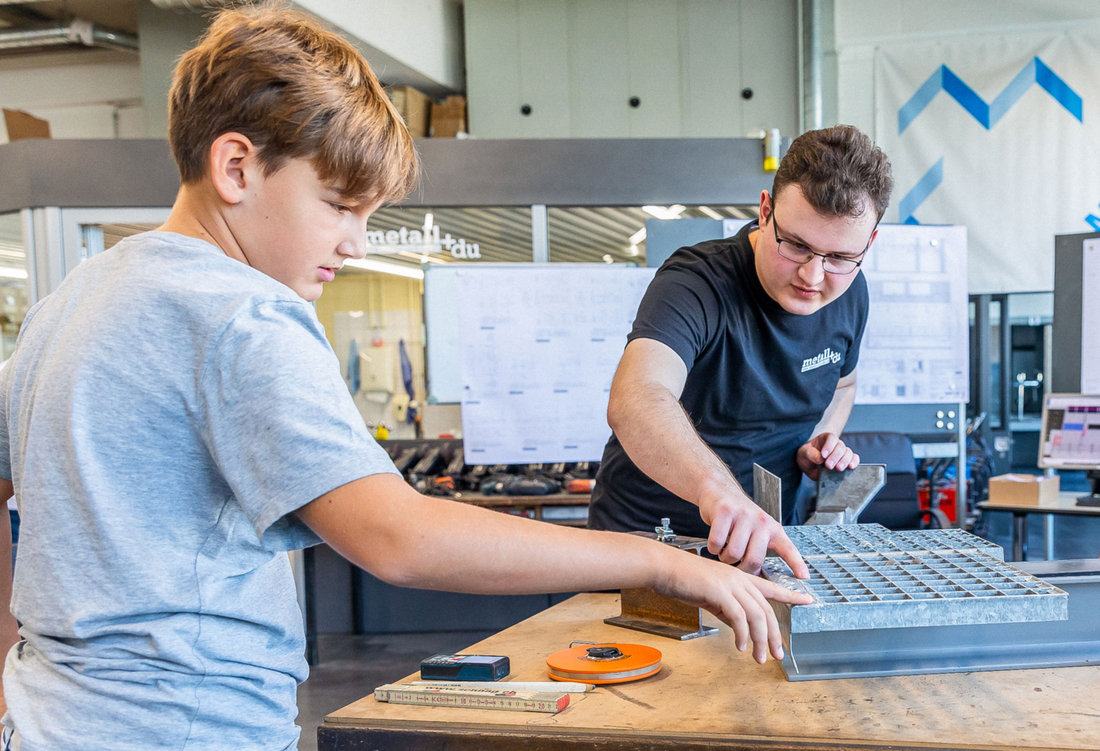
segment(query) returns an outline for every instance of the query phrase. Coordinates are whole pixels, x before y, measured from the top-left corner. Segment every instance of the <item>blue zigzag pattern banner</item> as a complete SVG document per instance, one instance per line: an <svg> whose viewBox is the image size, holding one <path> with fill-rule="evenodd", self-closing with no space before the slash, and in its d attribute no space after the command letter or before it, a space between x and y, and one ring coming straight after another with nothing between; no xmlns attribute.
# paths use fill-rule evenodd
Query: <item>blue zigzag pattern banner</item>
<svg viewBox="0 0 1100 751"><path fill-rule="evenodd" d="M972 294L1048 290L1053 288L1053 235L1100 230L1100 132L1100 117L1088 109L1100 100L1100 29L1076 31L927 40L879 46L874 53L875 138L893 163L898 196L884 219L911 224L949 224L966 226L970 259L969 283Z"/></svg>
<svg viewBox="0 0 1100 751"><path fill-rule="evenodd" d="M1038 57L1034 57L989 105L969 86L946 65L942 65L925 82L898 112L898 131L899 137L926 108L941 90L957 102L979 123L988 130L998 123L1001 119L1033 85L1037 85L1049 94L1080 122L1083 122L1083 99ZM913 213L943 181L943 158L941 157L899 201L899 219L906 224L919 224Z"/></svg>
<svg viewBox="0 0 1100 751"><path fill-rule="evenodd" d="M1048 93L1072 115L1079 121L1083 121L1083 99L1039 58L1035 56L991 103L987 104L981 97L946 65L941 65L898 112L898 134L902 134L921 113L941 90L945 92L962 106L970 115L988 130L1002 118L1032 85L1037 85Z"/></svg>

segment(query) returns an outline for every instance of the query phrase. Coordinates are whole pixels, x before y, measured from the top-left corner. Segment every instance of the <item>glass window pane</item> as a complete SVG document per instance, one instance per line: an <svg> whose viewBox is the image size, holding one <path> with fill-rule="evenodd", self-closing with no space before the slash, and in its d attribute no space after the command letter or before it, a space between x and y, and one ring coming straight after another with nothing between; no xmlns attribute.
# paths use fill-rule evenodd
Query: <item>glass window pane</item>
<svg viewBox="0 0 1100 751"><path fill-rule="evenodd" d="M135 224L107 223L99 226L103 234L103 249L108 250L124 238L147 231L155 230L161 224L157 223L139 223Z"/></svg>
<svg viewBox="0 0 1100 751"><path fill-rule="evenodd" d="M20 328L29 306L29 284L27 266L27 253L23 233L22 217L20 212L0 214L0 340L0 361L8 359L14 349Z"/></svg>
<svg viewBox="0 0 1100 751"><path fill-rule="evenodd" d="M368 221L369 257L385 256L384 261L416 266L422 263L473 262L530 262L532 258L531 214L528 207L480 207L458 208L390 207L377 210Z"/></svg>
<svg viewBox="0 0 1100 751"><path fill-rule="evenodd" d="M754 206L676 206L619 207L548 207L548 253L550 262L619 263L631 263L646 266L646 221L656 219L675 221L681 219L707 219L719 222L724 219L755 219L759 210ZM702 233L715 240L722 237L722 226L716 223L711 231Z"/></svg>

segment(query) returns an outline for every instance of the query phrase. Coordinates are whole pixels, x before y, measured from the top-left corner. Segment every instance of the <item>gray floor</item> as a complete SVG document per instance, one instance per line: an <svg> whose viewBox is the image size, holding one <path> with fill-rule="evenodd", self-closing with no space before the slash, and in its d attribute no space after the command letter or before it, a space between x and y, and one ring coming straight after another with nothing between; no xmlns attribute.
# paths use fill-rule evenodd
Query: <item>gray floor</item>
<svg viewBox="0 0 1100 751"><path fill-rule="evenodd" d="M316 751L316 731L324 716L371 693L375 687L401 678L417 670L421 660L433 654L455 652L489 636L492 632L465 632L451 632L360 636L331 634L319 636L320 664L311 668L310 677L298 690L299 724L302 728L299 751Z"/></svg>

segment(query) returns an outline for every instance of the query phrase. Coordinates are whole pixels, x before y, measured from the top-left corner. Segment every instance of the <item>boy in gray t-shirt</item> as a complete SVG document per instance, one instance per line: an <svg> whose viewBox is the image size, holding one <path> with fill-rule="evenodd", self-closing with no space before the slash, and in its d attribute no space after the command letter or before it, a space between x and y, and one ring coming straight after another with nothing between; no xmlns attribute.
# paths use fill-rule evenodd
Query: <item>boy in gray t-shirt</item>
<svg viewBox="0 0 1100 751"><path fill-rule="evenodd" d="M353 562L391 583L468 592L515 593L648 586L708 608L734 629L740 649L752 641L755 659L782 655L778 627L764 596L794 603L806 598L735 569L637 537L556 527L419 495L406 484L365 429L310 304L346 259L363 256L367 218L379 204L407 194L417 170L412 141L367 64L349 44L303 16L269 9L224 12L178 66L170 97L170 140L183 182L170 219L159 231L137 235L83 264L27 315L15 354L0 373L0 479L0 496L15 495L24 525L10 606L22 625L17 637L10 614L0 620L0 649L10 646L4 671L4 746L27 749L293 749L297 743L295 688L306 676L302 622L285 551L325 541ZM798 569L802 561L789 543L780 550ZM0 533L0 567L11 554Z"/></svg>

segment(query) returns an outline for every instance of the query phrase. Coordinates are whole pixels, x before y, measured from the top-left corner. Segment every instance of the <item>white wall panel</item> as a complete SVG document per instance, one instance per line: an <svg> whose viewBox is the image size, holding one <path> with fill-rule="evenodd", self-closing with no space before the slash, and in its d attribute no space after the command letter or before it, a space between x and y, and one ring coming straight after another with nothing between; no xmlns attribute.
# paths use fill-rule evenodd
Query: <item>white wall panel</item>
<svg viewBox="0 0 1100 751"><path fill-rule="evenodd" d="M564 138L570 135L570 99L568 11L567 0L548 0L536 3L520 2L518 21L518 49L520 84L520 100L513 107L517 112L523 103L532 106L531 115L524 117L519 133L525 138L552 137Z"/></svg>
<svg viewBox="0 0 1100 751"><path fill-rule="evenodd" d="M778 127L787 135L797 128L797 29L795 0L498 0L466 0L468 89L472 134L481 137L739 137L754 129ZM739 94L746 85L754 88L753 98L745 103ZM530 117L517 114L524 103L533 107ZM631 97L640 99L640 107L629 107ZM513 81L511 69L519 69L519 82Z"/></svg>
<svg viewBox="0 0 1100 751"><path fill-rule="evenodd" d="M465 45L469 67L479 73L467 79L468 113L470 132L478 137L491 138L507 137L511 134L522 133L525 126L520 112L519 29L518 24L519 0L469 0L468 10L475 12L479 22L465 24Z"/></svg>
<svg viewBox="0 0 1100 751"><path fill-rule="evenodd" d="M677 4L666 0L632 0L627 7L627 44L629 63L628 97L639 97L640 105L627 111L629 122L629 135L633 137L664 137L679 136L681 131L680 55L679 16Z"/></svg>
<svg viewBox="0 0 1100 751"><path fill-rule="evenodd" d="M742 76L741 23L741 3L731 0L698 0L681 4L682 91L683 99L683 135L693 137L743 137L740 93Z"/></svg>
<svg viewBox="0 0 1100 751"><path fill-rule="evenodd" d="M741 135L760 129L779 128L786 134L792 134L797 126L798 111L797 82L799 73L797 65L797 13L794 0L771 0L764 2L741 0L741 39L742 69L741 86L753 88L754 96L742 104Z"/></svg>
<svg viewBox="0 0 1100 751"><path fill-rule="evenodd" d="M629 83L626 0L601 0L597 2L572 0L569 10L569 60L571 137L619 137L629 134L628 98Z"/></svg>

